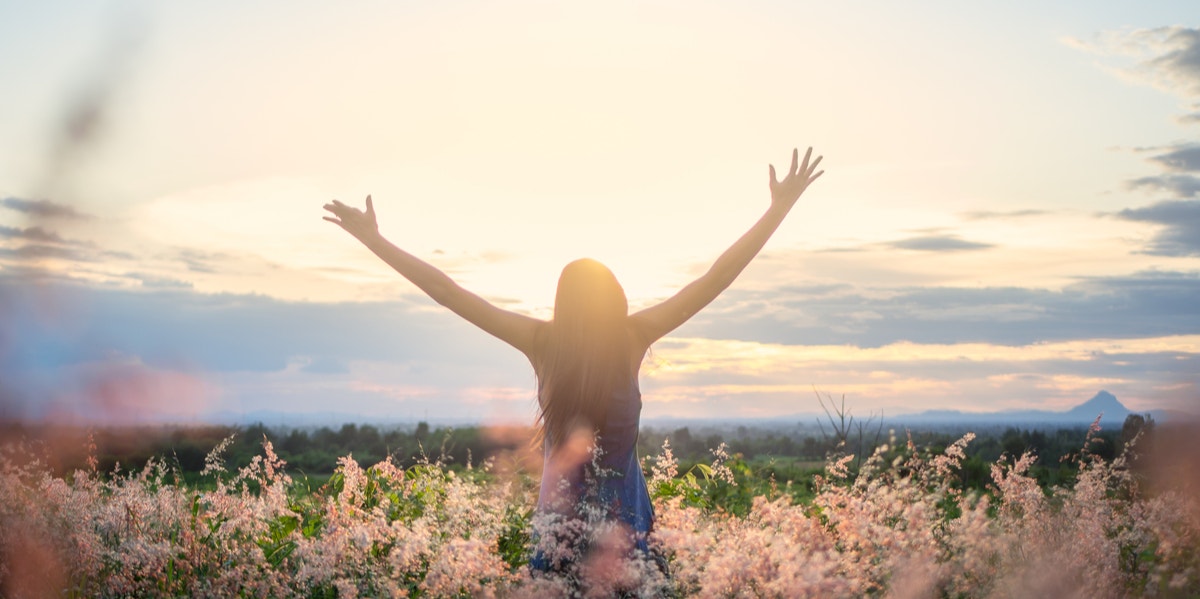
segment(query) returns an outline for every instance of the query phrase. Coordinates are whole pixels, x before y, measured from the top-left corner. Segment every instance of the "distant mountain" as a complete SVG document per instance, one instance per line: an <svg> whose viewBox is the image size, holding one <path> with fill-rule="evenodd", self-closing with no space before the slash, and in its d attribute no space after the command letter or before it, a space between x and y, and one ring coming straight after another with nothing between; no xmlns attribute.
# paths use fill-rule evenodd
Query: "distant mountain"
<svg viewBox="0 0 1200 599"><path fill-rule="evenodd" d="M912 414L889 417L889 421L920 423L966 423L1009 424L1087 425L1102 415L1102 423L1107 427L1118 426L1131 414L1135 413L1124 406L1113 394L1102 390L1085 402L1066 411L1020 410L981 413L952 410L933 410ZM1166 416L1165 412L1158 409L1149 412L1154 419L1163 420Z"/></svg>
<svg viewBox="0 0 1200 599"><path fill-rule="evenodd" d="M1131 412L1116 397L1107 391L1101 390L1091 399L1063 413L1063 417L1070 419L1088 419L1093 420L1102 413L1107 421L1118 417L1122 422Z"/></svg>

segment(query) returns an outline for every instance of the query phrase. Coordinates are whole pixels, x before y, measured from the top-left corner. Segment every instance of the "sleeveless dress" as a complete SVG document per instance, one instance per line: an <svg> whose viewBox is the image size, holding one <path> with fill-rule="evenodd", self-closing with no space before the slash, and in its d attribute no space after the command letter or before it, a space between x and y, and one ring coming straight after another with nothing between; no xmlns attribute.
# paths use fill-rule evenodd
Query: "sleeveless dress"
<svg viewBox="0 0 1200 599"><path fill-rule="evenodd" d="M636 375L627 386L613 393L604 424L599 430L599 468L594 468L590 459L568 474L566 483L561 482L564 477L542 476L537 512L554 512L567 515L579 507L571 502L595 502L595 506L607 512L610 518L623 523L633 535L634 545L640 552L648 553L647 536L653 527L654 513L645 478L637 454L637 444L642 403ZM550 569L539 551L530 562L532 567L543 570ZM552 441L546 438L545 447L546 471L550 471Z"/></svg>

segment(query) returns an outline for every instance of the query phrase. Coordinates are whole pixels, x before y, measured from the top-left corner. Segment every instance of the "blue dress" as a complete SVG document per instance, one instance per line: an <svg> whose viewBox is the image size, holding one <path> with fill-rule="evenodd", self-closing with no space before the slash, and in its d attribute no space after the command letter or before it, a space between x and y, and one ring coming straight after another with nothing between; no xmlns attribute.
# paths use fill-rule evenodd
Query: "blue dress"
<svg viewBox="0 0 1200 599"><path fill-rule="evenodd" d="M599 430L599 468L595 468L590 460L575 468L565 477L544 475L541 482L538 504L538 512L555 512L568 515L580 507L573 502L595 502L595 506L607 512L609 517L625 524L633 535L636 548L643 552L649 552L647 537L653 527L654 513L645 478L637 454L637 444L642 403L636 375L625 389L614 392L608 408L604 424ZM547 438L545 444L545 463L547 472L551 471L551 440ZM535 569L548 569L545 560L539 552L530 563ZM566 477L567 483L560 482Z"/></svg>

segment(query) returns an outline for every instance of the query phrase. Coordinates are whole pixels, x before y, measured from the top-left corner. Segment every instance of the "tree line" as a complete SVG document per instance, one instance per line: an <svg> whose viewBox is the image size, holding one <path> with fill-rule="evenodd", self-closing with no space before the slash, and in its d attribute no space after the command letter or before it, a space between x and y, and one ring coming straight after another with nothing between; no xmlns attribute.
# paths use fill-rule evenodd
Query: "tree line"
<svg viewBox="0 0 1200 599"><path fill-rule="evenodd" d="M101 472L138 470L155 457L185 473L197 474L204 468L206 456L226 438L234 438L223 455L227 468L236 469L249 463L253 456L261 454L264 440L269 441L293 474L324 476L335 470L338 459L348 455L365 467L390 457L398 464L405 467L423 461L440 461L453 468L477 465L488 459L510 460L519 455L539 461L540 450L531 446L531 428L461 427L434 426L422 421L414 426L383 428L368 424L345 424L338 428L273 428L263 425L70 429L31 429L27 427L0 427L6 438L28 436L47 448L51 467L65 473L88 466L89 455ZM922 430L891 431L857 438L832 431L812 435L800 426L791 430L761 427L697 428L685 426L665 429L644 427L639 438L639 453L642 457L659 455L666 440L684 469L713 460L713 450L724 443L735 460L760 467L763 474L779 480L800 479L805 471L818 469L830 455L841 454L869 455L879 443L913 444L937 453L961 436L961 432ZM1031 473L1044 485L1064 484L1073 480L1078 456L1085 450L1092 456L1111 461L1139 434L1153 431L1154 421L1145 416L1131 415L1120 430L1108 430L1089 437L1087 427L1066 427L1053 430L1010 428L981 431L968 449L961 473L964 486L982 488L989 482L990 466L1004 455L1016 457L1030 450L1039 457Z"/></svg>

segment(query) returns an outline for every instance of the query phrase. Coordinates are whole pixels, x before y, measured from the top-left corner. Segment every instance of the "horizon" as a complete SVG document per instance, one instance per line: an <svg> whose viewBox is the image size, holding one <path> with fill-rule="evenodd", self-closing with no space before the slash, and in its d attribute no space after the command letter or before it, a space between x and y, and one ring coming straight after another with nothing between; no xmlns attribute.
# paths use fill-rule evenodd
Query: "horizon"
<svg viewBox="0 0 1200 599"><path fill-rule="evenodd" d="M644 419L769 419L818 410L813 391L841 397L861 412L1068 410L1107 388L1131 411L1195 411L1200 404L1200 38L1200 6L1168 2L1129 7L1012 3L995 7L864 2L861 10L755 2L726 7L614 2L597 8L519 1L501 7L470 1L458 4L326 8L267 2L252 11L232 2L195 7L149 3L4 6L0 59L8 92L0 103L0 221L0 419L189 418L220 412L357 413L375 418L478 419L479 423L533 421L535 380L525 358L434 304L320 215L333 197L358 207L371 192L384 236L501 307L547 319L559 268L574 258L591 255L614 269L635 310L662 300L696 277L768 207L767 165L786 166L792 148L813 146L825 170L755 261L719 299L653 348L640 371Z"/></svg>
<svg viewBox="0 0 1200 599"><path fill-rule="evenodd" d="M336 428L346 425L407 428L423 424L441 427L534 427L534 422L460 417L399 416L380 417L344 412L292 412L272 410L257 410L250 412L221 411L193 415L187 419L159 419L153 414L144 420L125 417L109 420L104 413L86 415L72 414L62 417L36 420L0 419L0 426L27 426L124 428L164 427L170 429L216 426L245 427L261 426L288 429ZM1200 410L1131 410L1110 393L1102 389L1092 397L1062 411L1032 410L963 411L952 409L935 409L890 414L877 412L857 413L854 406L845 406L847 416L876 423L900 424L920 430L927 428L962 427L967 430L977 427L989 428L997 426L1056 427L1082 428L1091 425L1099 418L1102 431L1122 424L1128 415L1148 416L1161 424L1200 422ZM642 419L641 429L656 429L666 426L697 426L723 428L731 426L763 427L773 429L783 426L818 427L838 412L830 405L831 412L800 412L763 417L708 417L662 416ZM1088 407L1098 403L1116 405L1103 405L1092 410Z"/></svg>

